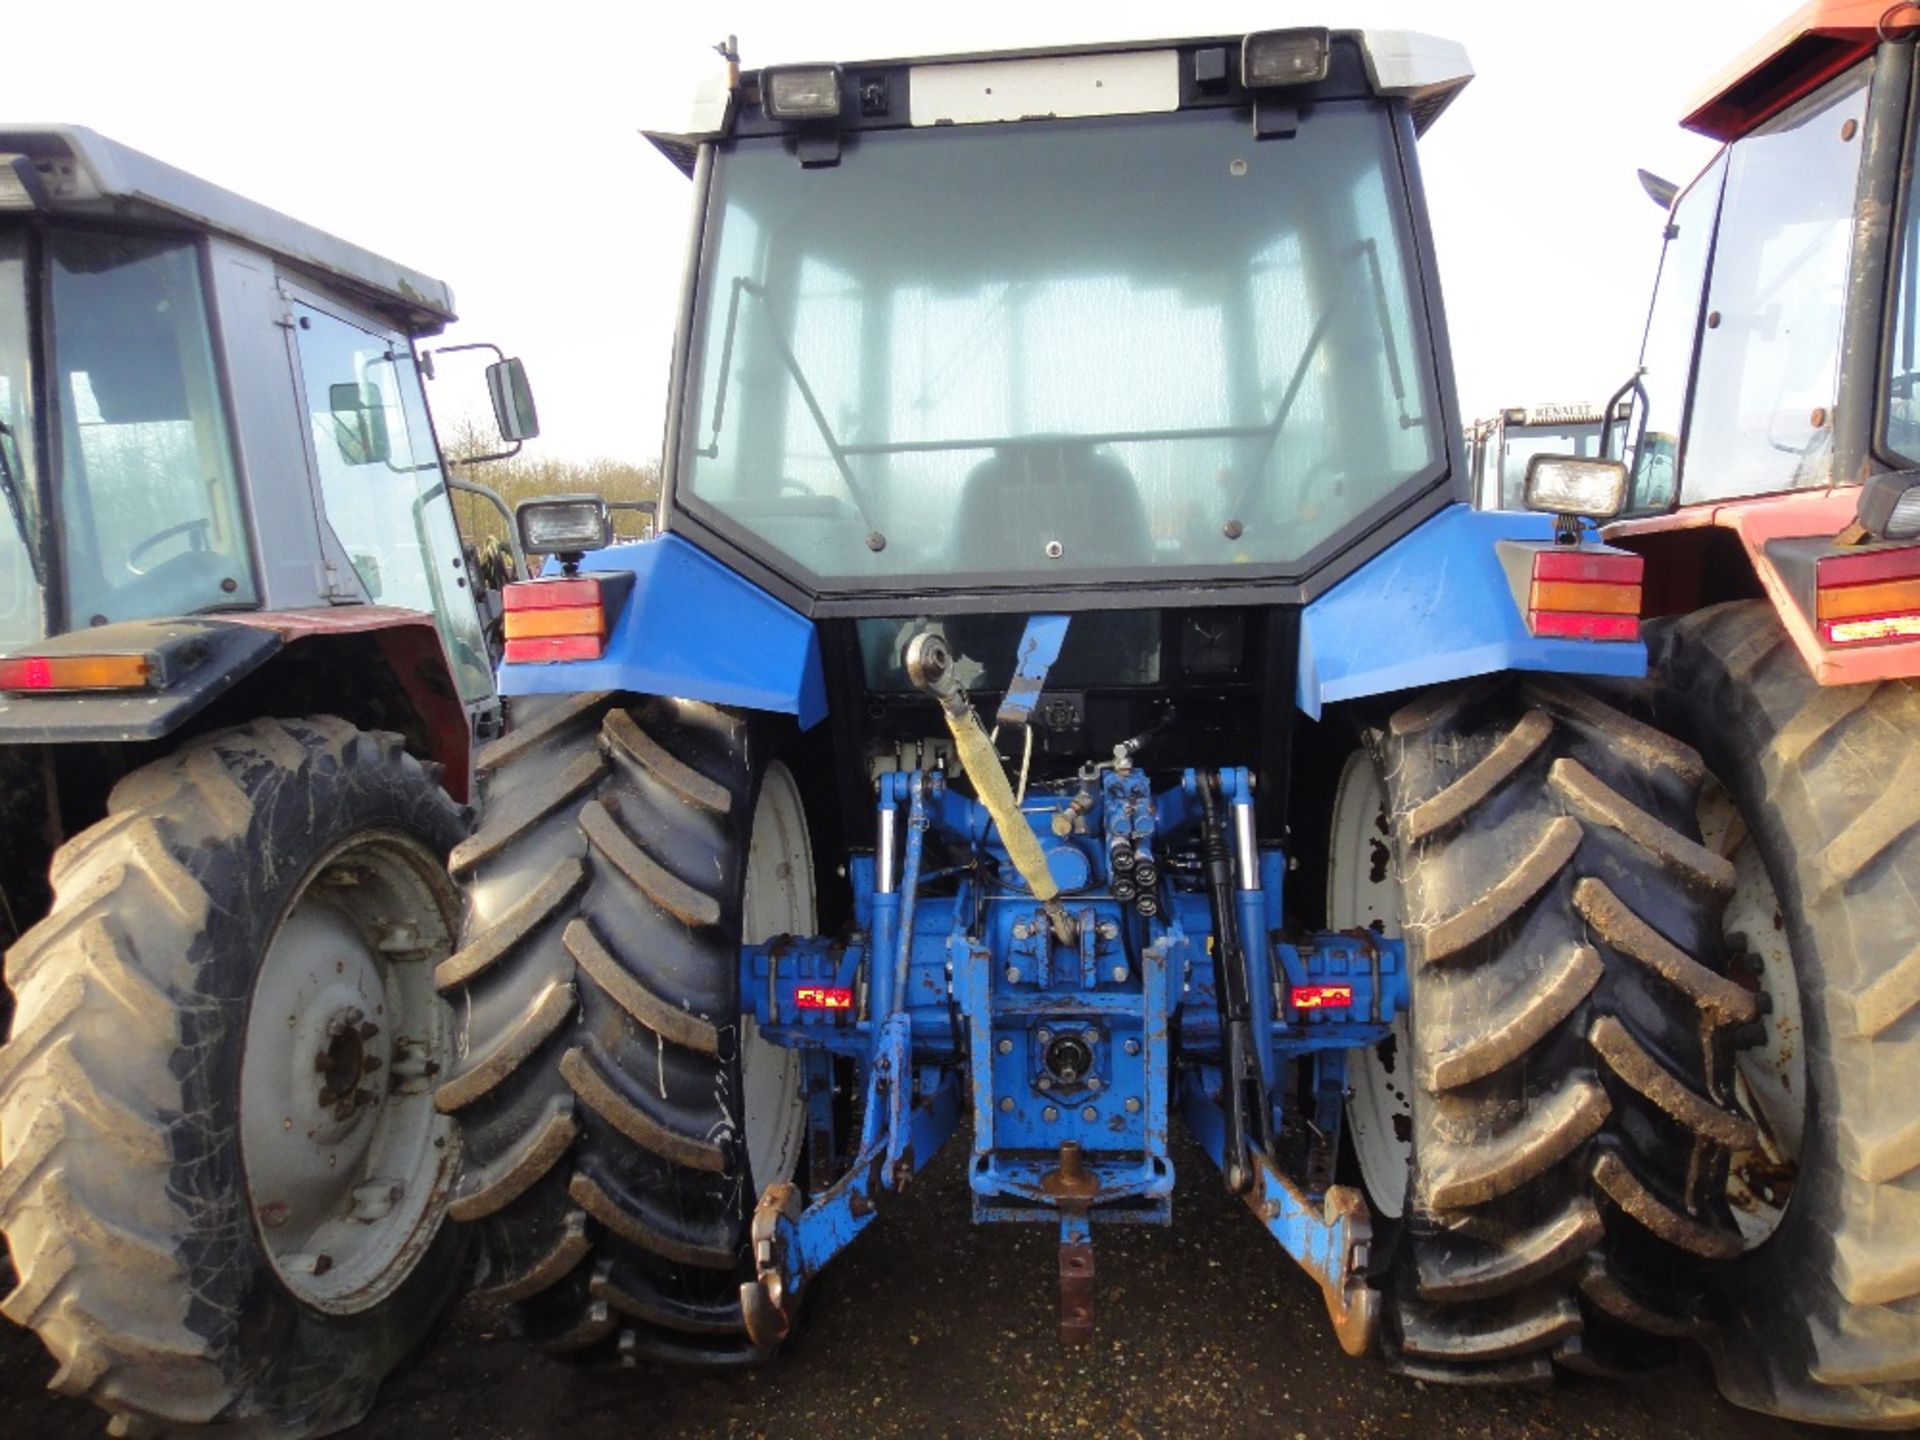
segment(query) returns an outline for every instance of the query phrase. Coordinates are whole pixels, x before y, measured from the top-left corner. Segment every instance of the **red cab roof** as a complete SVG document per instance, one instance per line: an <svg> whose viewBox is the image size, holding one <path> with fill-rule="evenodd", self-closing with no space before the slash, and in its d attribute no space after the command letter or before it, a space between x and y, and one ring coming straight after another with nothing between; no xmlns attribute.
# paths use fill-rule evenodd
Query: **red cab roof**
<svg viewBox="0 0 1920 1440"><path fill-rule="evenodd" d="M1722 70L1696 99L1682 122L1684 127L1722 142L1738 138L1868 54L1877 43L1881 22L1902 29L1920 23L1920 5L1892 3L1888 0L1809 0Z"/></svg>

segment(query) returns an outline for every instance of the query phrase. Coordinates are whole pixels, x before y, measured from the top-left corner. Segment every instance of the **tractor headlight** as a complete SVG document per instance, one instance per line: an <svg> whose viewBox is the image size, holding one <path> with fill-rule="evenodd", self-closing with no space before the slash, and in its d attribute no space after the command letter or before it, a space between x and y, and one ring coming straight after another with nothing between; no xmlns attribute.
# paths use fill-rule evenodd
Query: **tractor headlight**
<svg viewBox="0 0 1920 1440"><path fill-rule="evenodd" d="M601 549L610 544L612 536L609 512L602 497L595 495L575 495L536 499L523 502L516 508L515 517L523 547L526 551L543 554L565 554Z"/></svg>
<svg viewBox="0 0 1920 1440"><path fill-rule="evenodd" d="M1920 471L1895 471L1874 475L1864 485L1858 502L1857 517L1860 527L1875 539L1904 541L1920 537Z"/></svg>
<svg viewBox="0 0 1920 1440"><path fill-rule="evenodd" d="M1324 26L1252 33L1243 40L1241 55L1241 80L1244 88L1253 89L1313 83L1326 79L1330 61L1330 34Z"/></svg>
<svg viewBox="0 0 1920 1440"><path fill-rule="evenodd" d="M827 120L837 118L841 109L840 74L837 66L796 66L765 70L762 77L762 103L765 114L770 118L780 120Z"/></svg>
<svg viewBox="0 0 1920 1440"><path fill-rule="evenodd" d="M1624 509L1628 490L1628 470L1619 460L1571 456L1535 455L1529 461L1525 479L1525 502L1527 509L1558 515L1587 517L1598 520L1612 519Z"/></svg>

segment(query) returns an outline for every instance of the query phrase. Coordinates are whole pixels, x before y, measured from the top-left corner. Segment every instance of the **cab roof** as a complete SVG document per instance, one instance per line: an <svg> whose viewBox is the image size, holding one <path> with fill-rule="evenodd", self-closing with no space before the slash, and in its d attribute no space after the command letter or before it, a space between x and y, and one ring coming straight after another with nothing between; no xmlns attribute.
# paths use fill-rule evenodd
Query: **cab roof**
<svg viewBox="0 0 1920 1440"><path fill-rule="evenodd" d="M3 168L10 159L25 156L38 178L38 197L21 193L20 205L33 203L48 214L135 221L212 232L267 252L351 292L404 324L413 333L434 333L457 318L450 286L80 126L49 124L0 124L0 183L21 184ZM0 193L0 210L8 200Z"/></svg>
<svg viewBox="0 0 1920 1440"><path fill-rule="evenodd" d="M1907 6L1889 4L1889 0L1808 0L1725 67L1696 96L1682 122L1684 127L1724 143L1739 138L1870 53L1880 39L1882 21Z"/></svg>
<svg viewBox="0 0 1920 1440"><path fill-rule="evenodd" d="M1218 103L1223 94L1251 103L1256 97L1285 103L1288 90L1239 91L1239 52L1245 35L1153 39L1025 49L836 62L848 80L898 76L896 98L882 90L883 111L870 110L862 98L858 125L951 124L953 119L888 118L915 110L911 100L916 74L930 88L948 72L973 67L1055 61L1080 65L1100 58L1170 54L1180 55L1179 104ZM1330 41L1357 47L1364 67L1364 92L1407 99L1417 135L1423 134L1474 76L1465 48L1456 42L1427 34L1396 30L1332 30ZM641 132L685 173L691 175L699 144L733 135L744 110L756 110L762 74L785 66L768 66L745 71L735 68L706 78L696 90L690 114L683 124ZM1173 107L1115 99L1107 113L1121 114ZM1107 92L1114 97L1140 94L1139 90L1121 80ZM1201 76L1204 53L1221 69L1208 78ZM1043 113L1018 116L1018 120L1052 118ZM1086 107L1060 113L1096 114Z"/></svg>

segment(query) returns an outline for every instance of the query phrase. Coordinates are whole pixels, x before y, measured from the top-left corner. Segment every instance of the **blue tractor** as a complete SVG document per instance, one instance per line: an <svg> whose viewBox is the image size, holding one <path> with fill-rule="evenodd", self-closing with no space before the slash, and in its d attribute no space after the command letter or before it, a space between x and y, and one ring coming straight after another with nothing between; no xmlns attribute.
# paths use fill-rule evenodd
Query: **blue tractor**
<svg viewBox="0 0 1920 1440"><path fill-rule="evenodd" d="M1196 41L726 72L684 131L652 137L694 182L696 225L675 361L658 538L617 546L591 496L527 503L517 518L548 573L508 590L502 684L515 724L476 761L485 815L452 862L468 898L461 946L437 971L463 1032L437 1098L463 1136L453 1216L481 1227L487 1284L537 1348L729 1366L778 1349L819 1275L952 1143L977 1222L1046 1224L1059 1234L1060 1341L1084 1340L1095 1324L1094 1237L1104 1224L1173 1224L1177 1124L1317 1285L1344 1346L1425 1378L1479 1383L1630 1366L1663 1348L1735 1231L1722 1194L1744 1123L1729 1102L1731 1042L1756 1008L1717 959L1727 865L1698 841L1699 758L1580 682L1641 674L1640 561L1592 538L1625 495L1617 461L1536 461L1526 513L1473 510L1416 143L1471 75L1459 47L1417 35L1294 29Z"/></svg>

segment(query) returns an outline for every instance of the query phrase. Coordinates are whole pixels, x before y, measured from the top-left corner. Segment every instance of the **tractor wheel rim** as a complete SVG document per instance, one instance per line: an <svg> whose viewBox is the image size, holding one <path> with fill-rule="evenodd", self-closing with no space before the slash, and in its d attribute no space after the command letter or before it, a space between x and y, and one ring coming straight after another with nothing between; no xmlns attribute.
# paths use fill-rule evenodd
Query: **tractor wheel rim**
<svg viewBox="0 0 1920 1440"><path fill-rule="evenodd" d="M1328 862L1327 913L1329 924L1335 929L1369 928L1390 939L1401 935L1402 888L1394 860L1384 784L1371 754L1359 750L1347 760L1336 792ZM1411 1163L1411 1107L1405 1078L1411 1061L1410 1033L1405 1013L1397 1017L1387 1038L1375 1046L1348 1052L1348 1131L1371 1205L1385 1219L1399 1219L1403 1210Z"/></svg>
<svg viewBox="0 0 1920 1440"><path fill-rule="evenodd" d="M775 761L764 775L753 820L746 871L742 929L743 944L756 944L783 934L812 935L816 926L813 860L803 801L787 767ZM805 1111L802 1095L803 1061L799 1051L762 1039L750 1006L743 1006L741 1064L745 1138L752 1181L758 1189L792 1179L804 1141Z"/></svg>
<svg viewBox="0 0 1920 1440"><path fill-rule="evenodd" d="M395 832L369 832L335 847L310 870L274 930L252 987L241 1065L240 1113L241 1157L255 1229L278 1280L300 1301L326 1314L353 1315L379 1304L410 1275L444 1220L455 1163L453 1122L433 1107L433 1078L449 1061L452 1023L433 985L433 966L452 951L457 903L441 860L415 838Z"/></svg>
<svg viewBox="0 0 1920 1440"><path fill-rule="evenodd" d="M1705 845L1734 865L1735 885L1722 919L1729 973L1738 982L1765 996L1758 1040L1736 1052L1732 1098L1759 1130L1760 1146L1732 1156L1726 1195L1746 1247L1752 1249L1771 1237L1783 1220L1794 1188L1807 1115L1807 1076L1800 990L1784 912L1762 857L1735 802L1718 781L1709 780L1697 809Z"/></svg>

